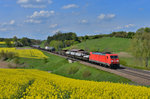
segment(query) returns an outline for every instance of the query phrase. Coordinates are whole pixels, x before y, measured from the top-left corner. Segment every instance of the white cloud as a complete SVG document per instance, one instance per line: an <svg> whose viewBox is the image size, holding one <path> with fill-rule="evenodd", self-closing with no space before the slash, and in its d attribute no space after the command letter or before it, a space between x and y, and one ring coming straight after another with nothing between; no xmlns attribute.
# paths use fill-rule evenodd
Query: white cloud
<svg viewBox="0 0 150 99"><path fill-rule="evenodd" d="M42 11L37 12L39 11L35 11L31 16L27 16L28 19L23 22L28 23L38 23L36 24L41 23L42 23L42 22L47 20L47 19L53 15L54 15L55 12L52 10L53 11L48 11L40 10Z"/></svg>
<svg viewBox="0 0 150 99"><path fill-rule="evenodd" d="M124 26L127 28L134 27L136 25L134 24L129 24Z"/></svg>
<svg viewBox="0 0 150 99"><path fill-rule="evenodd" d="M9 24L11 25L15 24L15 20L11 20Z"/></svg>
<svg viewBox="0 0 150 99"><path fill-rule="evenodd" d="M122 29L124 27L118 26L116 27L114 28L116 29Z"/></svg>
<svg viewBox="0 0 150 99"><path fill-rule="evenodd" d="M98 17L98 19L102 20L107 19L112 19L116 17L116 15L114 14L100 14Z"/></svg>
<svg viewBox="0 0 150 99"><path fill-rule="evenodd" d="M15 30L14 28L10 27L1 27L0 30L1 31L3 32Z"/></svg>
<svg viewBox="0 0 150 99"><path fill-rule="evenodd" d="M39 11L36 11L32 14L34 15L29 16L29 18L36 18L49 17L53 15L54 15L55 12L52 10L53 11L48 11L40 10L42 11L37 12Z"/></svg>
<svg viewBox="0 0 150 99"><path fill-rule="evenodd" d="M85 24L88 23L88 21L84 19L79 22Z"/></svg>
<svg viewBox="0 0 150 99"><path fill-rule="evenodd" d="M30 1L28 0L18 0L17 3L28 3Z"/></svg>
<svg viewBox="0 0 150 99"><path fill-rule="evenodd" d="M33 23L37 24L41 23L41 20L40 20L29 19L24 22L26 23Z"/></svg>
<svg viewBox="0 0 150 99"><path fill-rule="evenodd" d="M55 28L59 25L57 24L52 24L48 27L51 28Z"/></svg>
<svg viewBox="0 0 150 99"><path fill-rule="evenodd" d="M105 15L109 18L113 18L117 15L113 14L112 14Z"/></svg>
<svg viewBox="0 0 150 99"><path fill-rule="evenodd" d="M51 32L53 33L54 34L60 31L60 29L58 29Z"/></svg>
<svg viewBox="0 0 150 99"><path fill-rule="evenodd" d="M105 14L101 14L97 17L100 19L104 19L105 18Z"/></svg>
<svg viewBox="0 0 150 99"><path fill-rule="evenodd" d="M78 5L74 4L68 4L70 5L66 5L61 8L65 9L76 8L80 7Z"/></svg>
<svg viewBox="0 0 150 99"><path fill-rule="evenodd" d="M26 5L21 5L21 7L28 8L45 8L47 6L43 5L35 5L30 4Z"/></svg>
<svg viewBox="0 0 150 99"><path fill-rule="evenodd" d="M14 30L14 26L16 26L15 21L16 20L10 20L9 22L5 22L0 24L0 31L4 31L2 32L7 31Z"/></svg>
<svg viewBox="0 0 150 99"><path fill-rule="evenodd" d="M16 2L22 6L20 7L29 8L45 8L47 5L52 3L52 0L19 0Z"/></svg>
<svg viewBox="0 0 150 99"><path fill-rule="evenodd" d="M2 23L1 25L0 23L1 26L5 26L14 25L15 24L15 20L10 20L12 21Z"/></svg>
<svg viewBox="0 0 150 99"><path fill-rule="evenodd" d="M129 24L122 26L118 26L113 29L120 29L131 28L137 26L134 24Z"/></svg>

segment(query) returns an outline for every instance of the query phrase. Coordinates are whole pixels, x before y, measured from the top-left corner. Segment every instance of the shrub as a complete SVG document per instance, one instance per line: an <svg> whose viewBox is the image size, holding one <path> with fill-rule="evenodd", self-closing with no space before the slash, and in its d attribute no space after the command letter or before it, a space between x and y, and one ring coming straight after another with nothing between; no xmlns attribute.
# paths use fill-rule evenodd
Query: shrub
<svg viewBox="0 0 150 99"><path fill-rule="evenodd" d="M44 63L48 63L48 59L44 57L43 59Z"/></svg>
<svg viewBox="0 0 150 99"><path fill-rule="evenodd" d="M18 56L13 52L8 52L7 53L6 52L7 56L8 59L12 59Z"/></svg>
<svg viewBox="0 0 150 99"><path fill-rule="evenodd" d="M19 63L19 58L17 57L13 59L13 61L15 64L19 64L20 62Z"/></svg>
<svg viewBox="0 0 150 99"><path fill-rule="evenodd" d="M79 71L79 67L74 66L70 68L68 72L68 74L74 74Z"/></svg>
<svg viewBox="0 0 150 99"><path fill-rule="evenodd" d="M3 49L0 53L0 59L3 60L12 59L17 57L16 53L12 52L7 52L6 50L6 53Z"/></svg>
<svg viewBox="0 0 150 99"><path fill-rule="evenodd" d="M83 72L83 77L85 78L90 76L91 74L91 72L87 70Z"/></svg>
<svg viewBox="0 0 150 99"><path fill-rule="evenodd" d="M0 59L2 60L6 60L6 55L3 49L0 53Z"/></svg>

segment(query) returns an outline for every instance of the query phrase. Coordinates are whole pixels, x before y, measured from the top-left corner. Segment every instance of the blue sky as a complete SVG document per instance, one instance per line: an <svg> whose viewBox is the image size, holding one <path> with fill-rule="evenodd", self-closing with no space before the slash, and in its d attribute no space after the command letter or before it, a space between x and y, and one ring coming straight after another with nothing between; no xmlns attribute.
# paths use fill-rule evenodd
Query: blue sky
<svg viewBox="0 0 150 99"><path fill-rule="evenodd" d="M0 37L11 37L16 36L20 38L23 37L27 37L37 39L45 39L49 36L54 34L58 31L67 32L73 32L77 33L78 36L87 35L92 35L99 34L110 33L114 31L135 31L140 28L143 27L149 27L150 25L150 15L149 10L150 12L150 5L149 7L150 1L148 0L0 0Z"/></svg>

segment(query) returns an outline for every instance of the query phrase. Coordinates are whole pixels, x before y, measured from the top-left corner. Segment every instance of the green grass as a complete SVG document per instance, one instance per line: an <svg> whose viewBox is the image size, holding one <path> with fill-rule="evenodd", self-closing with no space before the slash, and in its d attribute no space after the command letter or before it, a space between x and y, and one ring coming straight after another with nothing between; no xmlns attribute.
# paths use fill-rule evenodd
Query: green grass
<svg viewBox="0 0 150 99"><path fill-rule="evenodd" d="M99 52L103 51L107 51L116 52L128 51L128 49L130 45L130 39L121 38L109 37L102 37L104 38L96 39L88 40L84 42L77 44L67 48L65 49L77 48L86 50L91 51L101 51Z"/></svg>
<svg viewBox="0 0 150 99"><path fill-rule="evenodd" d="M122 38L108 37L103 37L103 38L88 40L84 42L74 45L70 47L64 49L70 49L75 48L82 49L86 50L90 52L90 51L94 52L92 51L97 51L101 52L108 51L115 53L124 52L130 53L131 41L131 39ZM120 60L120 62L122 65L138 69L141 69L150 70L150 67L146 68L142 63L143 62L138 60L134 57L128 57L124 56L126 57L120 57L121 62ZM150 64L150 59L149 62Z"/></svg>
<svg viewBox="0 0 150 99"><path fill-rule="evenodd" d="M50 54L49 54L45 52L44 52L49 58L48 57L48 62L46 63L45 64L43 60L34 59L30 59L20 58L20 61L23 63L25 63L29 65L30 66L25 68L28 69L37 69L47 71L52 71L52 73L58 74L63 76L77 79L84 80L102 81L118 82L121 83L134 83L129 80L120 76L103 71L95 69L96 68L89 67L84 65L77 62L73 63L68 63L68 61L64 58ZM91 73L92 74L86 77L83 76L83 74L86 70L87 71Z"/></svg>
<svg viewBox="0 0 150 99"><path fill-rule="evenodd" d="M143 61L139 59L137 59L134 57L128 57L124 58L126 57L121 57L120 60L120 64L123 64L121 65L127 66L133 68L145 70L150 70L150 67L145 67ZM150 59L149 62L150 64Z"/></svg>

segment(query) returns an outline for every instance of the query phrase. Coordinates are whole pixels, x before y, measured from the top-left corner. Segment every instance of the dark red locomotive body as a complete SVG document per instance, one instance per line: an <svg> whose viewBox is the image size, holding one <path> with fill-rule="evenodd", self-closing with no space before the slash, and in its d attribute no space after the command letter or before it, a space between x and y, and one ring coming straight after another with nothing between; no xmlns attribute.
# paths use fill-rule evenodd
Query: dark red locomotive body
<svg viewBox="0 0 150 99"><path fill-rule="evenodd" d="M90 52L89 59L90 62L93 62L105 65L105 66L109 66L111 68L119 68L120 67L119 58L117 54L109 54L105 53L107 54L96 52Z"/></svg>

